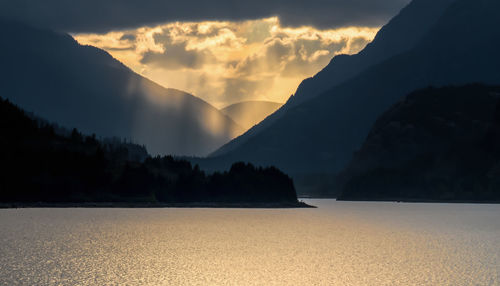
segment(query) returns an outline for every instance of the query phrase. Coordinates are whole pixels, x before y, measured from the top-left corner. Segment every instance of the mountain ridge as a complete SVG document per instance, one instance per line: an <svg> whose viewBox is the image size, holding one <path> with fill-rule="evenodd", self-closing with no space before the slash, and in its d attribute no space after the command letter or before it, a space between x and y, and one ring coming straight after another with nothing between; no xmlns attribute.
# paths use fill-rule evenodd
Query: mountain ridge
<svg viewBox="0 0 500 286"><path fill-rule="evenodd" d="M438 86L474 82L493 84L500 82L500 72L497 67L500 63L500 58L496 52L500 47L500 34L493 27L500 25L499 20L493 16L494 12L500 10L499 4L489 0L480 1L475 7L473 1L459 0L448 7L432 27L410 51L394 56L365 70L355 77L306 102L294 107L258 136L254 136L237 148L238 152L227 153L207 163L208 168L220 168L229 161L237 159L264 165L275 165L289 173L314 172L330 172L335 173L341 170L364 140L377 116L403 96L417 89L430 85ZM474 43L459 40L473 38ZM318 128L319 124L325 128Z"/></svg>
<svg viewBox="0 0 500 286"><path fill-rule="evenodd" d="M194 96L179 90L165 88L135 73L104 51L94 47L80 45L69 35L31 27L24 24L1 20L0 24L4 31L0 47L0 63L5 68L0 71L0 87L4 95L24 109L64 126L73 126L89 134L93 133L103 137L119 136L146 145L152 154L206 155L243 131L234 121L206 102Z"/></svg>
<svg viewBox="0 0 500 286"><path fill-rule="evenodd" d="M416 0L411 2L386 24L379 31L373 41L357 54L353 55L336 55L325 68L312 77L302 81L295 92L282 107L259 124L220 148L210 155L213 157L223 155L235 149L270 126L290 109L313 98L332 87L355 76L370 66L409 49L419 40L438 18L440 14L453 0L442 0L438 1L428 0Z"/></svg>
<svg viewBox="0 0 500 286"><path fill-rule="evenodd" d="M267 101L261 101L254 100L250 101L245 101L232 104L221 109L222 112L227 115L234 120L237 124L241 126L247 130L257 124L271 114L281 106L284 104L275 102Z"/></svg>

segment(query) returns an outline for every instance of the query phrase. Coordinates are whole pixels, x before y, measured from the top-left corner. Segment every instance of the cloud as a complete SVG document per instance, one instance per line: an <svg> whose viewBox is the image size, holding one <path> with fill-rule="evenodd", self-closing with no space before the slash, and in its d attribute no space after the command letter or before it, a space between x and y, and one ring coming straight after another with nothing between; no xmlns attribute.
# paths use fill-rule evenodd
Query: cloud
<svg viewBox="0 0 500 286"><path fill-rule="evenodd" d="M155 35L154 38L155 43L164 47L164 51L159 52L157 51L148 51L142 55L141 63L148 64L165 69L172 70L183 69L181 68L199 69L209 62L213 61L214 57L209 50L205 49L200 50L187 48L188 42L187 40L179 42L175 42L169 34L160 33Z"/></svg>
<svg viewBox="0 0 500 286"><path fill-rule="evenodd" d="M283 27L278 17L271 17L257 20L232 22L228 21L176 22L99 34L77 34L73 36L82 44L90 44L105 49L118 59L137 72L167 87L184 90L202 98L218 107L245 100L264 100L283 102L294 92L301 80L313 75L327 65L333 56L342 53L352 54L357 52L373 39L379 28L361 27L353 27L321 30L310 26L304 26L295 28Z"/></svg>
<svg viewBox="0 0 500 286"><path fill-rule="evenodd" d="M203 66L204 58L203 54L197 52L193 50L186 50L186 44L173 44L175 45L170 45L166 51L162 53L152 52L148 52L144 54L141 63L146 64L150 64L154 66L163 68L168 69L174 69L188 68L197 69Z"/></svg>
<svg viewBox="0 0 500 286"><path fill-rule="evenodd" d="M267 41L260 50L259 50L245 58L235 66L235 76L242 77L255 77L264 74L268 74L279 73L289 57L292 50L292 46L283 42L283 41L278 38L272 38L272 40Z"/></svg>
<svg viewBox="0 0 500 286"><path fill-rule="evenodd" d="M119 40L124 41L134 41L136 40L136 36L133 34L125 34L119 38L121 39Z"/></svg>
<svg viewBox="0 0 500 286"><path fill-rule="evenodd" d="M320 28L334 28L352 26L367 26L374 27L381 26L411 0L311 0L307 1L299 0L258 0L250 1L216 0L211 1L201 0L179 1L151 0L76 0L72 1L64 0L21 0L17 1L1 0L0 5L0 17L12 19L65 32L106 32L118 29L127 29L160 23L180 21L195 21L220 20L238 21L265 18L277 15L282 21L283 26L299 27L305 25Z"/></svg>

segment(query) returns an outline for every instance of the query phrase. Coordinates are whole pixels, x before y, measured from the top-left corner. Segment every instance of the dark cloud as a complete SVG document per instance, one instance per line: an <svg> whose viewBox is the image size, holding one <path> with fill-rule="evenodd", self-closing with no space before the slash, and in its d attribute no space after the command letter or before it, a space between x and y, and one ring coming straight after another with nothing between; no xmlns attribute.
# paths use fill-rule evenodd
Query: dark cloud
<svg viewBox="0 0 500 286"><path fill-rule="evenodd" d="M0 0L0 17L13 19L23 22L67 32L103 32L115 29L131 28L163 22L178 21L223 20L239 20L254 19L272 16L279 16L284 26L292 26L311 25L321 28L331 28L354 25L359 26L380 26L411 0L262 0L246 1L220 0L208 1L204 0L184 1L148 0L80 0Z"/></svg>
<svg viewBox="0 0 500 286"><path fill-rule="evenodd" d="M266 55L265 55L268 59L268 61L276 61L276 63L271 63L272 65L277 64L284 60L289 54L291 49L290 46L283 43L279 40L273 40L271 44L267 46L266 51Z"/></svg>
<svg viewBox="0 0 500 286"><path fill-rule="evenodd" d="M122 40L134 41L136 40L136 36L132 34L125 34L119 39Z"/></svg>

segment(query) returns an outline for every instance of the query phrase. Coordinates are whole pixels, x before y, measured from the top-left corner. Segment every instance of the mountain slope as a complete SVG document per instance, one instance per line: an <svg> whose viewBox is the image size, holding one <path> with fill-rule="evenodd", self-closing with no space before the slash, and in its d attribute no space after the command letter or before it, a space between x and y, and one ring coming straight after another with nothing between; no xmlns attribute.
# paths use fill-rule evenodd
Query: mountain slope
<svg viewBox="0 0 500 286"><path fill-rule="evenodd" d="M220 110L231 118L240 126L247 130L260 122L279 108L283 104L279 103L266 101L247 101L243 102L235 103Z"/></svg>
<svg viewBox="0 0 500 286"><path fill-rule="evenodd" d="M402 101L394 105L377 120L360 150L355 156L341 176L346 183L340 199L365 200L425 200L500 201L500 153L498 149L500 141L500 86L492 87L480 85L469 85L460 87L430 88L412 93Z"/></svg>
<svg viewBox="0 0 500 286"><path fill-rule="evenodd" d="M219 173L208 176L187 161L175 159L171 156L150 158L139 161L130 160L130 144L109 144L98 141L94 136L84 136L74 128L69 136L56 134L54 127L28 117L24 111L0 97L0 177L0 204L5 203L14 207L19 203L31 205L40 203L62 203L129 202L128 206L150 206L160 203L204 203L209 206L253 206L298 207L306 205L298 202L293 182L289 177L275 168L264 169L241 163L234 164L229 172ZM142 149L139 145L134 149Z"/></svg>
<svg viewBox="0 0 500 286"><path fill-rule="evenodd" d="M451 84L462 84L471 82L500 83L500 54L500 32L496 27L500 26L500 19L495 15L500 9L500 2L492 0L473 1L469 0L458 0L448 7L436 23L411 50L393 57L369 68L357 76L337 86L322 94L287 111L285 115L259 134L250 138L235 150L212 160L210 167L219 167L231 160L244 160L263 165L275 165L288 172L337 172L345 166L354 152L358 149L368 133L371 126L379 115L400 98L414 90L431 85L439 86Z"/></svg>
<svg viewBox="0 0 500 286"><path fill-rule="evenodd" d="M0 89L3 95L23 108L49 120L65 126L73 126L87 133L95 133L99 136L109 137L114 136L130 138L136 142L146 145L149 151L154 154L204 155L223 144L242 131L233 121L215 108L202 100L179 90L166 89L136 74L102 50L89 46L80 46L71 36L33 28L12 22L0 21L3 34L0 40Z"/></svg>
<svg viewBox="0 0 500 286"><path fill-rule="evenodd" d="M271 115L258 125L233 140L212 154L214 156L222 155L236 149L242 144L266 129L293 107L298 105L357 75L371 66L381 62L391 57L410 50L435 23L442 13L454 0L414 0L403 9L380 30L372 42L357 55L339 55L333 58L325 68L313 77L304 80L299 86L295 94L278 111Z"/></svg>

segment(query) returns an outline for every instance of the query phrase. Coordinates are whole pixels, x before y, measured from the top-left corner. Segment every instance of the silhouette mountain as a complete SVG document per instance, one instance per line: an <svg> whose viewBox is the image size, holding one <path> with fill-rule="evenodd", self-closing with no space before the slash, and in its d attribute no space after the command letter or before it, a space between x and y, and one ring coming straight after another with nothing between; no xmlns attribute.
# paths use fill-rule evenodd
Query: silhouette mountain
<svg viewBox="0 0 500 286"><path fill-rule="evenodd" d="M259 124L242 135L234 139L211 155L216 156L225 154L234 149L270 126L278 119L285 115L288 110L304 102L357 75L371 66L399 54L409 50L425 35L453 0L414 0L403 9L379 31L373 41L357 54L353 55L339 55L334 57L326 67L313 77L304 80L299 86L297 90L282 107Z"/></svg>
<svg viewBox="0 0 500 286"><path fill-rule="evenodd" d="M95 134L87 137L74 128L68 136L55 133L54 126L31 118L22 110L8 101L0 98L0 167L0 203L9 203L43 203L127 202L134 206L141 203L157 205L168 203L208 203L208 207L243 203L246 206L261 206L297 207L306 205L298 202L293 182L289 177L274 167L266 168L257 168L249 164L235 163L228 172L207 175L196 166L192 166L188 161L175 159L171 156L142 158L136 154L144 152L144 147L128 143L96 140Z"/></svg>
<svg viewBox="0 0 500 286"><path fill-rule="evenodd" d="M279 103L266 101L245 101L230 105L220 110L231 118L240 126L247 130L260 122L279 108L283 104Z"/></svg>
<svg viewBox="0 0 500 286"><path fill-rule="evenodd" d="M0 89L3 95L26 110L53 122L66 126L76 127L86 133L94 133L100 136L129 138L136 142L146 145L149 151L156 154L205 155L244 131L228 117L209 104L194 96L178 90L164 88L135 73L104 51L91 46L80 46L71 36L34 28L19 23L0 21L2 36L0 41Z"/></svg>
<svg viewBox="0 0 500 286"><path fill-rule="evenodd" d="M361 146L376 118L402 97L410 92L430 85L439 86L476 82L494 84L500 84L500 29L500 18L495 15L500 9L500 2L495 0L457 0L446 8L431 26L410 49L371 66L350 79L334 86L327 91L311 99L289 109L269 126L235 147L226 146L221 149L204 165L208 168L227 168L227 163L236 160L247 161L261 165L275 165L289 173L326 172L336 173L346 166L355 151ZM400 15L411 14L412 10L420 0L414 0ZM412 19L421 17L427 21L425 13L421 13ZM414 13L425 12L417 9ZM432 1L436 3L445 3L440 1ZM408 21L398 20L397 23Z"/></svg>
<svg viewBox="0 0 500 286"><path fill-rule="evenodd" d="M500 201L500 153L498 147L500 143L500 86L468 85L459 87L429 88L413 92L402 101L394 105L379 117L362 146L346 169L339 176L345 183L340 199L355 200L414 200L469 201Z"/></svg>

